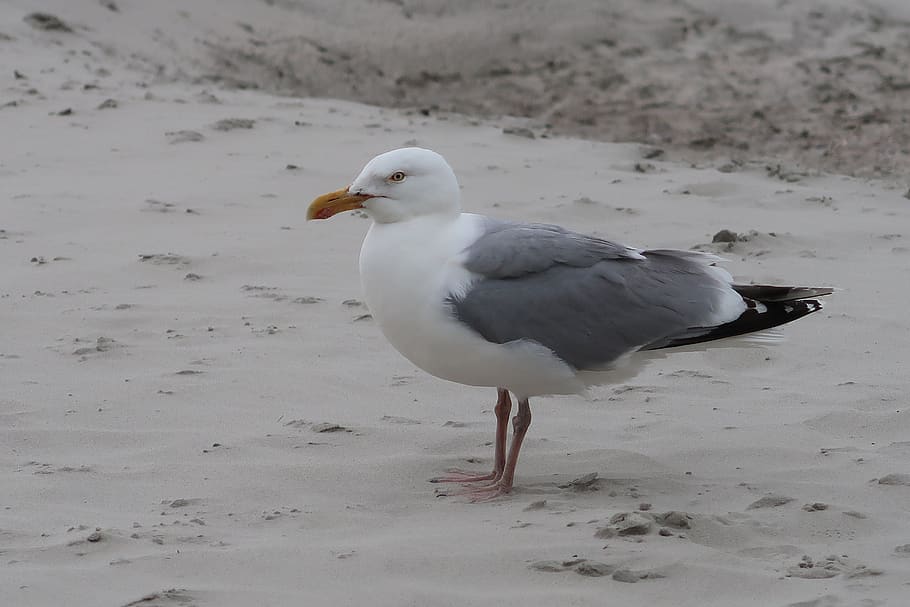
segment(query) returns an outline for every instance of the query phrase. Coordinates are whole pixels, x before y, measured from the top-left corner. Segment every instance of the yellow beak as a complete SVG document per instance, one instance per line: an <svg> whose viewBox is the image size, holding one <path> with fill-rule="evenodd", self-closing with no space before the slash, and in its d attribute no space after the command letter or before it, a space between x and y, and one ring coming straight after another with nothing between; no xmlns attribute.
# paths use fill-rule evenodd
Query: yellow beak
<svg viewBox="0 0 910 607"><path fill-rule="evenodd" d="M372 196L359 194L351 194L347 188L340 190L328 193L318 197L312 201L307 210L307 220L320 219L326 219L340 212L362 208L363 201L368 200Z"/></svg>

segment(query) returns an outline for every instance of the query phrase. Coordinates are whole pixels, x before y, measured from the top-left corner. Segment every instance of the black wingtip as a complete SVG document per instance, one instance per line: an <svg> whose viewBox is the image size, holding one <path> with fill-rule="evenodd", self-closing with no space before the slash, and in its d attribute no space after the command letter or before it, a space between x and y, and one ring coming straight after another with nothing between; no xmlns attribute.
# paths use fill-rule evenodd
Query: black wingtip
<svg viewBox="0 0 910 607"><path fill-rule="evenodd" d="M733 289L746 299L751 299L763 302L778 302L793 301L825 296L833 294L834 289L829 287L801 287L766 285L732 285Z"/></svg>
<svg viewBox="0 0 910 607"><path fill-rule="evenodd" d="M714 327L707 327L702 331L691 332L684 336L662 340L649 349L659 349L682 346L711 341L753 333L765 330L791 322L822 309L822 303L815 299L805 299L809 297L819 297L832 294L835 290L831 288L777 286L769 285L733 285L733 289L742 296L747 308L738 318L728 323Z"/></svg>

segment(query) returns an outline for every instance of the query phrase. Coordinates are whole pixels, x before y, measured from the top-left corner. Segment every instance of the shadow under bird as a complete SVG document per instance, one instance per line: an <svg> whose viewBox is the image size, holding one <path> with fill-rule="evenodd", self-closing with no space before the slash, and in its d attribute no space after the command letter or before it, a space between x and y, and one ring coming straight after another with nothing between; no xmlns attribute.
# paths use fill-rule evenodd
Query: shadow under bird
<svg viewBox="0 0 910 607"><path fill-rule="evenodd" d="M465 385L497 387L494 469L485 475L454 470L433 481L465 483L472 500L489 499L510 492L522 443L531 422L530 398L542 395L579 393L592 385L615 382L633 376L647 359L665 355L667 349L737 338L763 339L769 330L822 309L816 298L833 292L827 288L735 284L730 274L716 265L720 258L700 252L665 249L641 250L550 225L504 221L481 215L462 212L459 187L454 171L442 156L425 148L402 148L373 157L349 187L317 197L308 208L307 219L326 219L342 211L362 209L374 220L360 250L360 274L366 302L388 341L410 361L432 375ZM508 420L512 409L511 393L518 402L511 444L507 449Z"/></svg>

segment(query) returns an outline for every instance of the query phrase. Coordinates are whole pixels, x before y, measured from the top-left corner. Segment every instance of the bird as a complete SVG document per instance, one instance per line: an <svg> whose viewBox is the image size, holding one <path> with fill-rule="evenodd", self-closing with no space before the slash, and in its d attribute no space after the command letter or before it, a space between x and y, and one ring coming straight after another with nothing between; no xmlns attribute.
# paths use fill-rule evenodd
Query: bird
<svg viewBox="0 0 910 607"><path fill-rule="evenodd" d="M817 297L832 294L832 288L737 284L713 254L687 250L635 248L549 224L516 222L462 211L459 181L449 163L433 150L411 147L386 152L371 159L348 187L316 197L307 209L307 220L327 219L343 211L363 211L373 220L360 250L359 270L365 302L385 337L406 359L431 375L460 384L497 388L493 469L486 474L455 470L432 480L459 483L474 502L492 499L511 493L518 457L531 421L530 399L537 396L581 393L591 386L633 376L647 360L686 346L712 344L732 338L767 335L769 330L822 309ZM506 445L513 397L517 403L510 446Z"/></svg>

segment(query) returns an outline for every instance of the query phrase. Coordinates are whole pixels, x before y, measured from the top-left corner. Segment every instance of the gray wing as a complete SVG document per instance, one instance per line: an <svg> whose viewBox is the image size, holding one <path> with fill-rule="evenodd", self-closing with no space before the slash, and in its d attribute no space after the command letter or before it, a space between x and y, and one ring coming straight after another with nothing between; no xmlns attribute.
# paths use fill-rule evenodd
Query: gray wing
<svg viewBox="0 0 910 607"><path fill-rule="evenodd" d="M559 226L546 224L525 224L504 222L486 218L484 233L467 251L466 267L471 271L489 278L513 278L544 271L556 265L563 265L571 267L588 267L605 259L643 259L638 250L597 238L568 231Z"/></svg>
<svg viewBox="0 0 910 607"><path fill-rule="evenodd" d="M532 340L544 345L575 369L601 369L630 351L660 344L676 336L706 333L705 325L716 316L716 308L731 288L710 265L712 257L685 251L640 251L549 225L492 223L481 238L465 251L465 268L482 276L463 293L448 297L455 316L489 341L500 344L520 340Z"/></svg>

